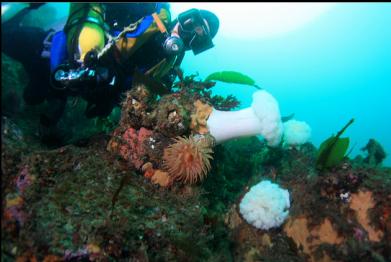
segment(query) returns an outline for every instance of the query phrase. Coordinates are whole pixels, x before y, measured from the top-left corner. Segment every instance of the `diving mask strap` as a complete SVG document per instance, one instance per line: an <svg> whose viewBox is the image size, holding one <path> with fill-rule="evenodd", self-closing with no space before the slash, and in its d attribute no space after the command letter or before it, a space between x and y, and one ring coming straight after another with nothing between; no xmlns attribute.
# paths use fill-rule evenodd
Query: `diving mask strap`
<svg viewBox="0 0 391 262"><path fill-rule="evenodd" d="M157 26L162 34L168 35L168 32L164 24L159 17L155 11L152 15L153 18Z"/></svg>

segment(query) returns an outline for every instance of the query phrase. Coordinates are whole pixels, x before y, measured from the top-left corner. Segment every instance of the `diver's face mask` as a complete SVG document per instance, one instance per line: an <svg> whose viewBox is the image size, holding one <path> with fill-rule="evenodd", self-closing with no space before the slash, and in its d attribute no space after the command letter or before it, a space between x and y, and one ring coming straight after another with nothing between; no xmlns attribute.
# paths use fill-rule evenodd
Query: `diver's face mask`
<svg viewBox="0 0 391 262"><path fill-rule="evenodd" d="M205 21L202 17L198 9L191 9L181 14L178 16L179 30L179 36L182 38L186 48L191 49L195 55L200 53L213 47L214 45L211 37L209 33L208 27Z"/></svg>

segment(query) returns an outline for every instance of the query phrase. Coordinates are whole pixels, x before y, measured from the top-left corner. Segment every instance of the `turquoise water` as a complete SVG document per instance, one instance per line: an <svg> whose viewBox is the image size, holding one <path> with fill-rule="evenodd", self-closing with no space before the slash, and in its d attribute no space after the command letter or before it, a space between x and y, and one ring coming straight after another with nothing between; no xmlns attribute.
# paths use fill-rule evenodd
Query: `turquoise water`
<svg viewBox="0 0 391 262"><path fill-rule="evenodd" d="M215 48L196 56L190 53L186 55L182 66L186 74L198 73L202 79L212 72L224 70L235 70L249 75L263 88L269 91L278 100L282 116L295 113L295 119L307 122L312 128L312 141L317 147L325 139L340 129L350 118L355 118L355 123L344 133L351 138L352 156L361 153L360 148L364 147L370 138L378 139L390 156L391 152L391 125L390 121L391 109L390 103L391 83L391 3L343 3L335 5L326 12L296 30L273 37L256 38L256 31L253 37L244 38L230 37L220 31L214 39ZM43 26L59 18L66 17L69 5L65 3L51 3L41 9L41 12L50 10L45 17L34 13L25 20ZM243 108L251 104L251 95L257 89L246 86L218 83L214 91L220 94L234 94L241 100ZM391 166L391 159L389 155L383 164ZM240 19L240 10L238 10L238 19ZM224 2L220 6L224 9Z"/></svg>
<svg viewBox="0 0 391 262"><path fill-rule="evenodd" d="M349 127L344 135L350 137L350 146L353 147L352 156L361 153L360 148L364 147L371 137L380 142L388 154L385 165L391 166L391 104L391 3L346 3L336 5L325 13L297 30L273 38L253 39L235 39L216 35L214 48L198 56L187 55L182 66L189 73L197 71L202 78L213 72L223 70L236 70L249 75L263 88L273 94L278 101L282 115L294 113L296 119L307 122L312 128L312 141L317 147L325 139L342 128L349 119L355 118L354 124ZM218 83L215 92L222 94L234 94L241 99L243 108L251 104L251 95L256 89L251 87Z"/></svg>

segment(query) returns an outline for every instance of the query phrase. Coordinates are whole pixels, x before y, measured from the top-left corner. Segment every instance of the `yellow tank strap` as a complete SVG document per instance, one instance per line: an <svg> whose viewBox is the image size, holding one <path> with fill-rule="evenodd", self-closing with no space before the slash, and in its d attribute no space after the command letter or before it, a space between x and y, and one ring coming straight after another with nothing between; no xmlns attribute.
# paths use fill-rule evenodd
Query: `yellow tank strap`
<svg viewBox="0 0 391 262"><path fill-rule="evenodd" d="M164 24L169 24L171 17L169 10L162 8L159 14L157 14L158 20L153 17L154 21L147 29L143 34L136 38L127 38L125 32L121 32L119 36L116 39L115 43L116 47L119 51L120 55L120 61L125 61L131 57L138 48L139 48L155 34L158 33L160 29L157 21L160 21L164 28L162 26L163 31L165 27ZM142 19L138 20L141 21Z"/></svg>

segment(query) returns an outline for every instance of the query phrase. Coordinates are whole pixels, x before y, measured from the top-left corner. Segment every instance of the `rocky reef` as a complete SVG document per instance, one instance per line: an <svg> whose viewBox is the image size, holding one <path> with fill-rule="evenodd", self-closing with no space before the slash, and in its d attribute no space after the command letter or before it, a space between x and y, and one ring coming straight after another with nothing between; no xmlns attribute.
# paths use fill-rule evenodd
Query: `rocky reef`
<svg viewBox="0 0 391 262"><path fill-rule="evenodd" d="M107 146L108 151L119 156L126 161L130 169L143 172L146 178L150 178L153 183L166 187L171 186L174 182L195 183L203 179L211 168L210 161L213 157L214 138L208 133L207 120L212 111L214 100L209 90L214 84L195 80L191 77L181 79L177 86L180 90L159 97L147 85L136 82L131 90L126 93L122 104L121 117L118 127L114 130L112 137ZM215 106L220 106L224 103L226 108L232 99L229 100L219 99Z"/></svg>
<svg viewBox="0 0 391 262"><path fill-rule="evenodd" d="M352 159L346 158L337 166L321 171L316 169L317 148L310 143L295 147L270 147L255 137L240 138L216 145L208 133L206 122L212 108L229 110L238 105L234 98L213 97L210 90L214 83L195 80L194 76L186 77L182 75L174 90L162 96L156 94L147 85L137 84L124 96L119 122L108 129L97 130L92 121L86 124L91 129L70 140L62 147L50 149L39 144L34 123L38 119L21 112L2 116L2 234L1 261L387 261L391 260L391 169L381 166L382 154L381 145L370 141L365 147L369 155ZM289 190L291 201L288 220L280 227L267 230L260 230L250 225L241 217L238 206L245 193L261 180L269 180ZM17 72L6 77L23 77ZM83 119L74 117L81 127ZM13 83L10 78L2 83ZM27 114L36 115L37 109Z"/></svg>

